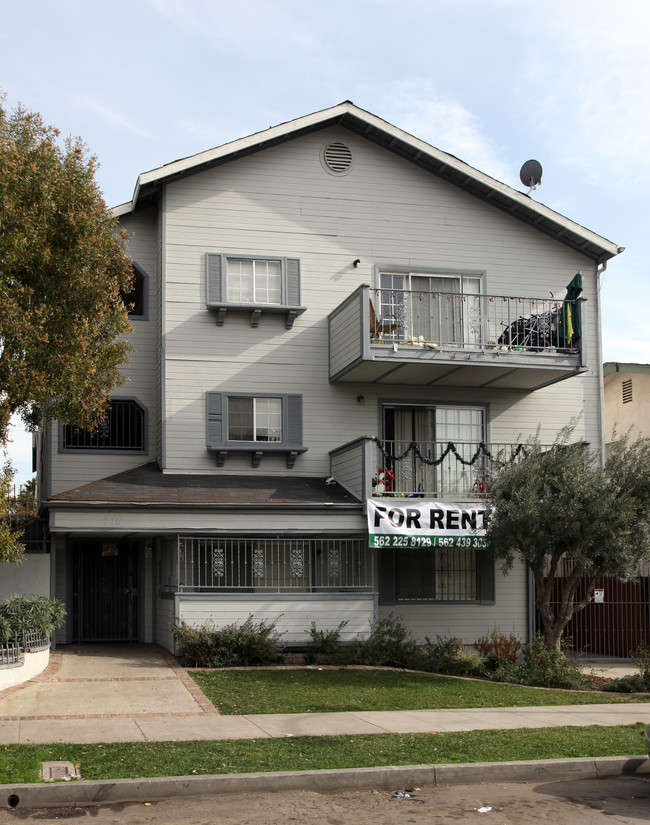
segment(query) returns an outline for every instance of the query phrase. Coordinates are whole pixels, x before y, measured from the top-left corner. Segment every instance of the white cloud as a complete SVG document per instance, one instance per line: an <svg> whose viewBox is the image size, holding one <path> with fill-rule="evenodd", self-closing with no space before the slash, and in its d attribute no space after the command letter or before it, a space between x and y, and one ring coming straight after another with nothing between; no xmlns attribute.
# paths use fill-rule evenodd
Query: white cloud
<svg viewBox="0 0 650 825"><path fill-rule="evenodd" d="M442 150L450 153L479 170L501 181L507 181L512 178L512 170L500 155L499 149L484 134L480 120L460 103L441 92L432 82L413 77L389 85L378 93L376 89L371 92L379 98L379 111L397 126Z"/></svg>
<svg viewBox="0 0 650 825"><path fill-rule="evenodd" d="M291 64L297 77L312 71L315 63L327 62L327 54L331 56L330 67L334 69L341 66L340 53L334 61L336 48L334 40L324 36L324 31L336 23L321 12L320 6L313 7L284 0L241 0L233 3L217 2L210 0L148 0L152 7L175 26L209 41L221 49L234 47L235 60L224 58L223 69L235 82L240 63L249 71L251 64L266 61L266 73L260 80L260 85L276 72L278 64Z"/></svg>
<svg viewBox="0 0 650 825"><path fill-rule="evenodd" d="M650 107L648 103L648 90L650 86L650 7L632 0L611 1L575 0L570 3L551 0L543 5L521 5L523 28L532 34L523 42L524 58L518 74L516 93L528 120L544 132L547 140L561 154L568 165L580 167L587 180L597 180L605 176L621 185L633 184L650 172Z"/></svg>
<svg viewBox="0 0 650 825"><path fill-rule="evenodd" d="M92 110L106 120L121 130L129 132L139 137L147 139L154 138L150 132L129 120L123 114L110 109L109 108L89 99L82 99L81 104Z"/></svg>

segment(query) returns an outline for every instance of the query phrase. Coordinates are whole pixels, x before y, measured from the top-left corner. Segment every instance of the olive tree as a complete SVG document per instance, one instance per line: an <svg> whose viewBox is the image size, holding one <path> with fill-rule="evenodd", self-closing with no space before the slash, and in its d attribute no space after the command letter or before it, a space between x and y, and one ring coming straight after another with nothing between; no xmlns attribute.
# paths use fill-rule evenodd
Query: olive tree
<svg viewBox="0 0 650 825"><path fill-rule="evenodd" d="M573 615L590 603L597 577L607 576L625 580L633 577L641 562L650 558L650 440L642 438L632 441L627 436L612 444L609 457L603 468L599 453L584 444L571 441L575 426L563 429L550 449L541 445L538 438L530 440L514 461L495 461L486 491L487 545L496 558L501 559L507 572L518 558L532 571L535 584L535 602L540 616L545 644L550 648L559 649L563 632ZM563 586L554 605L554 578L563 572Z"/></svg>

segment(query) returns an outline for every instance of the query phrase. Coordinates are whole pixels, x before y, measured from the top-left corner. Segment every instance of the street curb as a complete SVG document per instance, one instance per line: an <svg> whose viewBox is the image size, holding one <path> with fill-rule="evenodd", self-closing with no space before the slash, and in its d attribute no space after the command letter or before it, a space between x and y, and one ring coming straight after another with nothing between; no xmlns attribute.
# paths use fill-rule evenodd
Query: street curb
<svg viewBox="0 0 650 825"><path fill-rule="evenodd" d="M583 758L494 763L470 763L435 765L400 766L283 772L109 780L0 785L0 808L57 807L76 807L129 802L154 802L171 798L209 796L219 794L306 790L311 791L377 788L396 790L406 787L463 784L487 782L524 782L569 779L594 779L628 774L650 779L650 760L645 756L629 757Z"/></svg>

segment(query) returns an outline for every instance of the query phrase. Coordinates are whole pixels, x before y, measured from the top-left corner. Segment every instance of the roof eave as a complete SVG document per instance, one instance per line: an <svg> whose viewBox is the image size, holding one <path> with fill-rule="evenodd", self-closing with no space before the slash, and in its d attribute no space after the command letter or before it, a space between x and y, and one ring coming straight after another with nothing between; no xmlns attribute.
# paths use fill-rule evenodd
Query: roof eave
<svg viewBox="0 0 650 825"><path fill-rule="evenodd" d="M114 209L116 216L127 214L137 208L141 199L151 197L163 184L201 171L337 123L450 182L597 262L605 262L623 251L617 245L524 194L478 170L461 160L415 137L371 113L357 107L348 100L336 106L284 123L143 173L138 177L132 201Z"/></svg>

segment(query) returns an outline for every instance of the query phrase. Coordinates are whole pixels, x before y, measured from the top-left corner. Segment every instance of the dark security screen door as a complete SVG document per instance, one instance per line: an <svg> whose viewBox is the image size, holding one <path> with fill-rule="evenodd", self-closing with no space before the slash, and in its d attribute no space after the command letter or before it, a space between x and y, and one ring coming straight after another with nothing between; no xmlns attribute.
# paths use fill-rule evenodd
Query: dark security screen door
<svg viewBox="0 0 650 825"><path fill-rule="evenodd" d="M137 554L133 543L121 541L111 542L80 542L73 544L72 592L73 596L73 642L120 641L137 641Z"/></svg>

